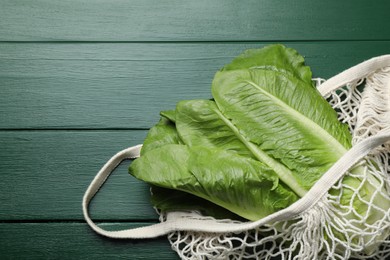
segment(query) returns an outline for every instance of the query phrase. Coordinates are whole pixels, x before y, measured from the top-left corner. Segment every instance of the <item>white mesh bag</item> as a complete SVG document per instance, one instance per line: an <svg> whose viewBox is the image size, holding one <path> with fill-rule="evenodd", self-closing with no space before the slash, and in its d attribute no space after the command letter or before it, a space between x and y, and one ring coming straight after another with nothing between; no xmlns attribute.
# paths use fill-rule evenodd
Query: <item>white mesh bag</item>
<svg viewBox="0 0 390 260"><path fill-rule="evenodd" d="M117 231L106 231L97 226L89 217L88 206L90 201L117 165L125 159L138 157L142 145L131 147L120 152L112 157L97 174L84 195L83 202L84 217L93 230L102 235L113 238L150 238L167 235L172 247L182 259L347 259L351 258L362 259L388 259L390 255L390 211L389 206L390 200L390 55L384 55L366 61L345 71L326 81L316 79L319 92L328 99L333 108L338 112L339 120L348 124L353 137L353 147L321 177L305 196L287 208L254 222L243 222L228 220L217 220L211 217L203 216L195 212L173 212L160 214L160 223L154 225L133 229ZM360 179L360 185L352 185L347 181L343 181L348 175ZM339 202L347 192L351 203ZM357 173L348 170L353 166L363 168ZM358 204L363 210L358 210L353 206Z"/></svg>

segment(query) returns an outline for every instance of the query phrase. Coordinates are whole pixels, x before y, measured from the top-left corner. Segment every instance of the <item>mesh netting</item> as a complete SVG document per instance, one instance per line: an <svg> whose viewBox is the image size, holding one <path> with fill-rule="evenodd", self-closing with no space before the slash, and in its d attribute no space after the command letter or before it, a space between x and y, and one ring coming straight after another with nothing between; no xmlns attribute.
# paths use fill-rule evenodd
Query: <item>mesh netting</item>
<svg viewBox="0 0 390 260"><path fill-rule="evenodd" d="M169 234L168 238L173 248L182 259L338 259L346 259L350 258L365 259L389 259L390 255L390 196L390 175L389 158L390 144L386 143L376 149L345 174L319 202L300 214L287 221L276 222L238 233L220 233L176 232ZM347 124L353 136L354 145L386 128L390 127L390 73L389 66L355 82L351 82L328 95L327 98L334 109L338 112L339 120ZM226 223L237 222L229 220L217 220ZM166 215L161 214L161 221L166 220ZM318 85L322 82L317 80Z"/></svg>

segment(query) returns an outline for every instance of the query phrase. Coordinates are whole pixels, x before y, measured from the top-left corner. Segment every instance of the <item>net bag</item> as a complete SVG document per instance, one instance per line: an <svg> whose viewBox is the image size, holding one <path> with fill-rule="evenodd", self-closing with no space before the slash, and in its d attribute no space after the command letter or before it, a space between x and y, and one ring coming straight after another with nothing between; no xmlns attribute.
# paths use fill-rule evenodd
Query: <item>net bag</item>
<svg viewBox="0 0 390 260"><path fill-rule="evenodd" d="M83 212L86 220L93 230L102 235L113 238L151 238L167 235L172 247L182 259L347 259L351 258L362 259L388 259L390 255L390 140L390 54L368 60L341 73L328 80L315 79L319 91L338 113L339 120L348 125L353 137L352 148L329 169L313 186L306 195L290 206L255 222L243 222L228 220L218 220L211 217L203 216L196 212L178 212L160 213L160 223L154 225L132 229L116 231L106 231L96 225L89 217L88 208L89 203L110 174L122 160L139 156L141 145L128 148L113 156L98 173L88 188L83 199ZM360 180L358 186L348 181L349 176ZM360 167L360 171L349 171L353 167ZM343 201L347 196L348 202Z"/></svg>

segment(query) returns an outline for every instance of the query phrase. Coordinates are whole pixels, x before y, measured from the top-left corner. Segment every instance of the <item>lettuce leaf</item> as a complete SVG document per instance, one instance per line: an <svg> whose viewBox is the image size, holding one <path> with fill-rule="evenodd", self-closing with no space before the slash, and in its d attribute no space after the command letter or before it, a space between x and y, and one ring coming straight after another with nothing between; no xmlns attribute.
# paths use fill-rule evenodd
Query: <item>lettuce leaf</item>
<svg viewBox="0 0 390 260"><path fill-rule="evenodd" d="M242 218L228 210L213 203L189 193L169 188L163 188L155 185L151 185L151 203L159 210L167 212L172 211L197 211L205 215L217 218L225 218L238 220L242 220ZM160 112L161 117L160 121L150 129L144 142L141 152L141 156L148 152L148 151L163 147L170 144L181 144L183 143L178 135L175 124L176 112L175 110L170 110Z"/></svg>
<svg viewBox="0 0 390 260"><path fill-rule="evenodd" d="M305 84L290 75L271 70L251 69L219 72L215 77L212 90L214 98L220 111L240 132L247 140L276 161L290 169L293 177L303 189L309 189L327 169L343 155L350 146L350 134L347 127L339 122L335 112L310 84ZM289 173L280 173L285 182L290 182ZM259 156L260 161L269 160Z"/></svg>
<svg viewBox="0 0 390 260"><path fill-rule="evenodd" d="M134 161L131 165L132 174L146 182L158 186L187 192L212 202L234 213L247 219L254 220L264 217L289 205L299 198L292 191L280 183L274 172L257 160L240 156L235 153L217 148L213 149L199 146L190 147L185 145L179 145L171 144L148 152L139 160Z"/></svg>

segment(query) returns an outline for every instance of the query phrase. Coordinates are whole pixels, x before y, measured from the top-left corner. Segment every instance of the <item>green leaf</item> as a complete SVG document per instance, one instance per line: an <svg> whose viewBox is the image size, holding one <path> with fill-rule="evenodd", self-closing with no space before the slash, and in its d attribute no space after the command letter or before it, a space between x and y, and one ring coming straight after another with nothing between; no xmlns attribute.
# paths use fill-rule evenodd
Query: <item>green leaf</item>
<svg viewBox="0 0 390 260"><path fill-rule="evenodd" d="M233 60L230 64L226 65L222 70L224 71L229 70L252 69L257 68L261 69L278 71L285 74L289 74L305 82L311 83L312 79L312 73L309 67L304 65L304 58L295 50L291 48L286 48L284 45L278 44L270 45L263 48L257 49L249 49L244 52Z"/></svg>
<svg viewBox="0 0 390 260"><path fill-rule="evenodd" d="M178 144L181 142L176 130L175 124L168 117L162 116L159 122L154 126L150 129L145 140L144 141L143 146L141 150L141 156L145 154L146 152L163 146L167 144ZM166 113L173 117L175 111L171 111Z"/></svg>
<svg viewBox="0 0 390 260"><path fill-rule="evenodd" d="M188 193L181 191L158 187L152 185L151 202L153 206L160 210L165 212L181 210L191 211L191 210L200 212L205 215L221 219L226 218L240 220L241 218L237 215L217 205L206 200ZM159 122L149 130L148 134L144 142L141 152L142 156L149 151L170 144L177 144L181 143L175 127L176 113L173 109L169 111L164 111L160 112L161 118Z"/></svg>
<svg viewBox="0 0 390 260"><path fill-rule="evenodd" d="M250 142L254 144L262 151L284 165L292 171L293 176L304 189L309 189L347 150L350 146L350 134L346 125L340 123L334 110L319 94L312 86L310 82L304 82L291 74L266 68L255 68L243 70L223 71L217 73L213 81L212 90L213 96L221 112L240 132ZM290 185L288 179L286 184Z"/></svg>
<svg viewBox="0 0 390 260"><path fill-rule="evenodd" d="M208 100L191 100L187 101L182 101L177 104L176 111L176 115L177 121L176 125L178 133L180 137L187 146L199 146L222 149L236 152L240 155L254 158L252 153L223 120L222 116L217 107L214 101Z"/></svg>
<svg viewBox="0 0 390 260"><path fill-rule="evenodd" d="M176 117L175 113L176 114L175 110L165 110L167 111L162 111L161 110L160 115L163 117L169 120L174 123L176 122Z"/></svg>
<svg viewBox="0 0 390 260"><path fill-rule="evenodd" d="M239 216L202 198L180 191L153 186L152 185L151 203L158 209L166 212L178 210L193 210L200 211L202 214L219 218L239 219ZM175 118L175 110L165 111L160 113L162 117L156 125L150 129L146 138L144 141L143 147L141 151L142 156L149 151L170 144L179 144L181 141L177 133L174 122Z"/></svg>
<svg viewBox="0 0 390 260"><path fill-rule="evenodd" d="M152 150L132 163L129 170L132 175L144 181L160 187L175 189L187 192L208 200L231 211L236 214L250 220L257 220L283 208L296 201L298 197L282 184L280 184L277 176L268 168L258 161L240 156L235 153L218 149L210 149L202 147L194 147L190 148L184 145L168 145Z"/></svg>

